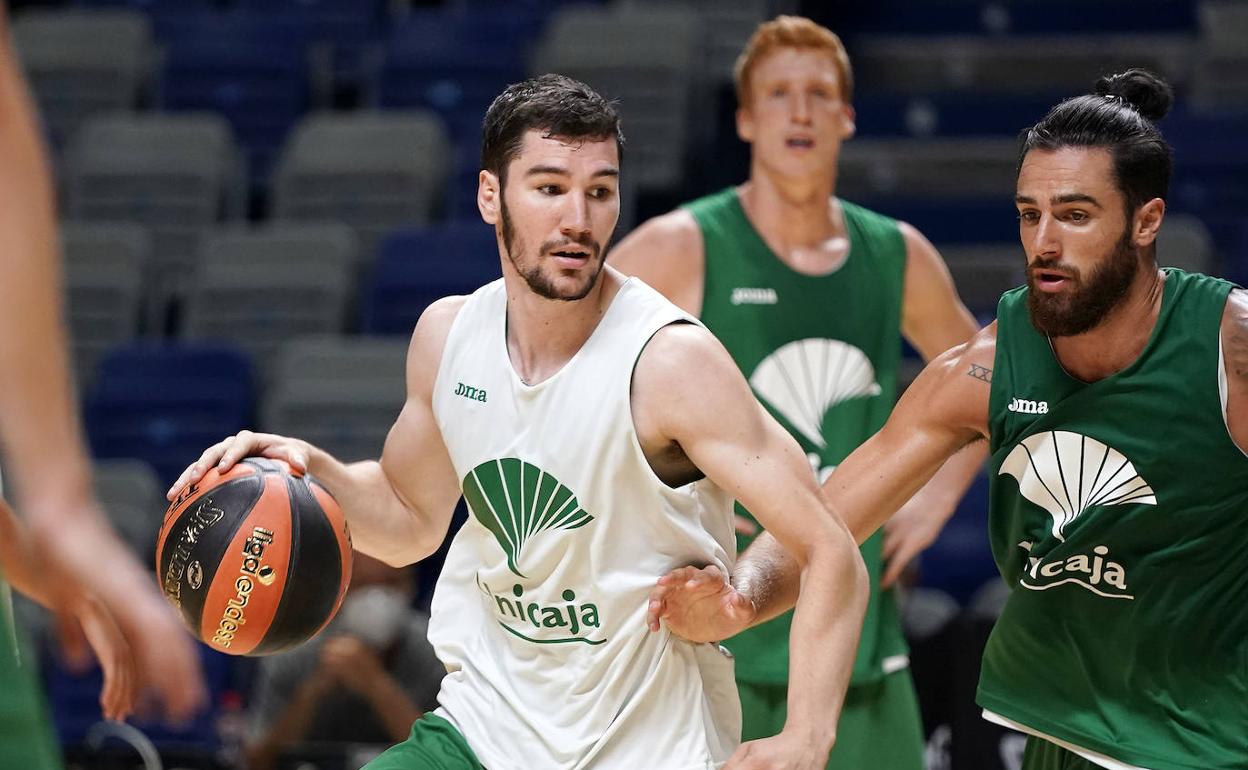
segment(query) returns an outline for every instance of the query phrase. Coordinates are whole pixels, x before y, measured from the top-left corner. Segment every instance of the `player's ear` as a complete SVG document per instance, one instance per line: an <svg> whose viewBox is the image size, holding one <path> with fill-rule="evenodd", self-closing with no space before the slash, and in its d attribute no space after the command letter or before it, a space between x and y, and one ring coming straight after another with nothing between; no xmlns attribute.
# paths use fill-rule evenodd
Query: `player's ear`
<svg viewBox="0 0 1248 770"><path fill-rule="evenodd" d="M499 215L501 194L501 184L497 176L488 170L480 170L479 175L477 201L479 210L484 221L489 224L494 225L498 223L500 219Z"/></svg>
<svg viewBox="0 0 1248 770"><path fill-rule="evenodd" d="M1137 210L1132 225L1132 240L1137 247L1145 247L1154 243L1163 220L1165 211L1165 201L1160 198L1155 198L1141 205Z"/></svg>
<svg viewBox="0 0 1248 770"><path fill-rule="evenodd" d="M853 137L856 132L856 113L853 107L846 103L843 108L842 125L842 140L847 140Z"/></svg>
<svg viewBox="0 0 1248 770"><path fill-rule="evenodd" d="M742 141L748 143L752 143L755 137L755 127L753 115L748 107L743 106L738 108L735 114L737 134Z"/></svg>

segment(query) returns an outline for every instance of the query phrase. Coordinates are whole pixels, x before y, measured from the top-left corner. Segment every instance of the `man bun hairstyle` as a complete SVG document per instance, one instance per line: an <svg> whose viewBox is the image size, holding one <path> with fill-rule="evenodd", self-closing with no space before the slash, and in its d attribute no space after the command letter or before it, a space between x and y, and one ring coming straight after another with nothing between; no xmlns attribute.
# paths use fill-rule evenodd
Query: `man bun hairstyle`
<svg viewBox="0 0 1248 770"><path fill-rule="evenodd" d="M507 166L518 155L526 133L534 129L543 132L543 136L575 141L580 140L602 141L614 137L617 144L619 159L622 164L624 144L619 115L614 103L604 98L587 85L564 75L545 74L510 85L496 97L488 109L483 122L481 166L505 183Z"/></svg>
<svg viewBox="0 0 1248 770"><path fill-rule="evenodd" d="M1052 108L1045 118L1020 134L1019 168L1028 153L1033 150L1053 151L1067 147L1105 148L1111 153L1116 184L1124 196L1128 222L1139 206L1154 198L1165 199L1172 171L1173 151L1154 124L1168 112L1173 103L1173 91L1167 82L1157 75L1142 69L1130 69L1123 72L1101 77L1095 84L1094 93L1067 99Z"/></svg>
<svg viewBox="0 0 1248 770"><path fill-rule="evenodd" d="M1103 76L1097 80L1094 90L1097 95L1109 98L1117 98L1130 105L1146 119L1155 122L1167 114L1173 103L1173 91L1169 84L1156 75L1143 69L1131 69L1121 73Z"/></svg>

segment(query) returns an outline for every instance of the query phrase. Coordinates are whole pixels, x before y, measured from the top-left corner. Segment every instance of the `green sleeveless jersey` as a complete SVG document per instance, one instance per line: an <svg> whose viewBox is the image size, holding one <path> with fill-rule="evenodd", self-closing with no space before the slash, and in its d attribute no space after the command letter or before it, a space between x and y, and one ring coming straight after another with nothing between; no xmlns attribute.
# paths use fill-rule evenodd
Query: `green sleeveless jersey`
<svg viewBox="0 0 1248 770"><path fill-rule="evenodd" d="M841 266L829 274L814 277L793 271L773 253L747 219L734 187L687 204L703 235L706 266L701 320L724 344L750 382L758 398L802 445L822 481L848 454L882 427L894 405L900 349L900 325L906 248L896 222L842 200L851 252ZM892 592L879 591L882 536L878 533L861 547L871 578L872 590L852 682L863 683L905 666L907 653ZM725 643L736 656L737 679L762 684L787 682L791 612L741 634ZM738 547L743 549L750 539L738 536Z"/></svg>
<svg viewBox="0 0 1248 770"><path fill-rule="evenodd" d="M22 658L13 621L9 589L0 572L0 770L55 770L62 767L45 717L44 702L37 687L36 674L32 669L29 658Z"/></svg>
<svg viewBox="0 0 1248 770"><path fill-rule="evenodd" d="M1154 331L1137 361L1123 371L1093 383L1082 383L1063 371L1048 341L1030 324L1025 287L1006 293L1000 301L989 416L991 440L990 535L994 558L1012 591L985 649L977 701L988 711L1035 733L1148 770L1227 770L1248 768L1248 459L1232 441L1225 423L1219 329L1231 283L1167 268L1161 308Z"/></svg>

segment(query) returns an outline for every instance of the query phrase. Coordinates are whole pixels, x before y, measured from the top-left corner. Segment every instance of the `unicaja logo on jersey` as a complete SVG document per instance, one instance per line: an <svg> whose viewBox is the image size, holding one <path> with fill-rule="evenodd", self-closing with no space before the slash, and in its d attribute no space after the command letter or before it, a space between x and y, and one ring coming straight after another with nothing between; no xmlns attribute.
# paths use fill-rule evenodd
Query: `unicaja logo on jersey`
<svg viewBox="0 0 1248 770"><path fill-rule="evenodd" d="M592 522L594 517L581 508L575 494L552 475L515 457L484 462L476 467L463 479L463 493L475 518L492 533L505 555L509 570L518 577L528 579L519 566L525 544L540 533L575 530ZM600 626L598 608L593 602L577 601L576 591L569 587L558 587L554 600L542 601L542 586L526 588L518 583L504 591L496 591L478 577L478 586L496 605L499 624L516 637L539 644L577 642L599 645L606 639L589 639L584 631Z"/></svg>
<svg viewBox="0 0 1248 770"><path fill-rule="evenodd" d="M823 419L828 410L839 403L855 398L876 396L882 392L870 360L860 348L838 340L819 338L809 338L784 344L760 362L748 380L756 393L777 411L803 436L821 450L827 447L822 433Z"/></svg>
<svg viewBox="0 0 1248 770"><path fill-rule="evenodd" d="M1156 505L1156 496L1150 485L1139 475L1130 461L1118 451L1095 439L1071 431L1047 431L1024 438L1009 454L1001 466L999 474L1014 477L1024 498L1048 512L1052 519L1051 532L1058 541L1065 542L1067 529L1092 506L1125 505L1129 504ZM1102 596L1129 599L1125 568L1111 558L1109 545L1097 544L1087 553L1069 554L1060 559L1029 557L1029 567L1021 580L1024 587L1040 591L1070 582ZM1029 553L1033 544L1021 543Z"/></svg>

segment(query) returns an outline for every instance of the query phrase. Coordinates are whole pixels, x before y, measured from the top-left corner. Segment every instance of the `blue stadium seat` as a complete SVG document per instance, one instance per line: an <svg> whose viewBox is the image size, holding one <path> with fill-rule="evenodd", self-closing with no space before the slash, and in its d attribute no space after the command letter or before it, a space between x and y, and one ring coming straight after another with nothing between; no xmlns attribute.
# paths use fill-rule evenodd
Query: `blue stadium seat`
<svg viewBox="0 0 1248 770"><path fill-rule="evenodd" d="M91 727L103 719L98 700L102 687L102 673L97 664L82 672L72 671L59 661L55 653L49 651L43 658L43 675L54 724L62 745L71 746L82 743ZM233 671L239 660L214 650L204 645L197 645L210 699L210 706L184 726L174 727L153 719L131 718L128 722L136 727L159 747L189 745L207 751L214 751L220 744L216 731L217 706L223 693L230 687L235 678Z"/></svg>
<svg viewBox="0 0 1248 770"><path fill-rule="evenodd" d="M386 335L409 335L424 309L435 300L448 295L467 294L499 276L498 253L493 229L479 220L475 222L453 223L439 227L403 229L392 232L382 241L373 273L362 302L362 330L367 333Z"/></svg>
<svg viewBox="0 0 1248 770"><path fill-rule="evenodd" d="M363 53L380 29L387 5L386 0L237 0L240 12L262 14L280 14L297 20L308 27L311 41L331 46L335 74L340 82L352 84L359 78Z"/></svg>
<svg viewBox="0 0 1248 770"><path fill-rule="evenodd" d="M1017 242L1019 235L1016 209L1011 199L1003 196L998 198L926 199L888 198L852 199L856 203L888 216L912 224L935 244L963 244Z"/></svg>
<svg viewBox="0 0 1248 770"><path fill-rule="evenodd" d="M230 346L157 343L138 343L111 351L101 362L96 380L85 400L84 417L94 456L102 458L134 457L151 463L165 483L169 483L209 445L252 424L255 398L252 365L244 353Z"/></svg>
<svg viewBox="0 0 1248 770"><path fill-rule="evenodd" d="M449 221L471 223L481 223L481 216L477 204L477 196L481 166L479 141L474 145L470 145L466 142L458 145L455 151L455 158L447 188L447 198L445 202L446 217Z"/></svg>
<svg viewBox="0 0 1248 770"><path fill-rule="evenodd" d="M980 34L1047 35L1125 33L1195 33L1197 29L1196 1L1192 0L1101 0L1092 4L1081 0L911 0L878 0L872 3L841 3L830 19L834 28L858 33L924 35Z"/></svg>
<svg viewBox="0 0 1248 770"><path fill-rule="evenodd" d="M479 146L481 120L490 103L508 84L522 80L526 75L526 41L536 40L542 24L542 16L512 9L471 16L439 12L414 13L393 29L386 42L378 67L369 74L369 103L380 108L425 108L437 112L446 122L455 146Z"/></svg>
<svg viewBox="0 0 1248 770"><path fill-rule="evenodd" d="M856 94L854 101L857 136L864 137L910 136L914 137L1016 135L1020 129L1043 119L1055 101L1043 95L980 94L956 92L917 95L883 94Z"/></svg>
<svg viewBox="0 0 1248 770"><path fill-rule="evenodd" d="M169 111L217 111L229 121L236 137L247 156L253 187L259 188L266 179L289 129L310 106L309 42L310 28L299 20L279 14L230 14L191 14L156 24L158 35L168 42L157 97L158 106Z"/></svg>

